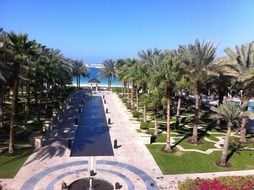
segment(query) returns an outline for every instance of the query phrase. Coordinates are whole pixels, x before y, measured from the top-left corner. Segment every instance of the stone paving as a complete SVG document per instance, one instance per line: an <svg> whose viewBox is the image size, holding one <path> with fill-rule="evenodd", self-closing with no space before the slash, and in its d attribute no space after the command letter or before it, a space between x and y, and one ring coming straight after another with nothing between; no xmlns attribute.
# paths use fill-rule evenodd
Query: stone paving
<svg viewBox="0 0 254 190"><path fill-rule="evenodd" d="M47 190L60 189L63 181L69 184L74 181L81 178L89 177L89 157L70 157L70 150L68 147L68 139L73 139L77 128L75 125L75 118L79 116L78 110L84 92L79 92L74 95L71 104L67 106L65 111L59 117L59 122L53 128L46 138L46 142L44 146L30 156L13 180L6 181L8 189L17 190ZM153 190L160 189L166 189L170 185L163 180L163 176L159 168L150 153L142 142L137 132L130 127L130 122L123 109L119 105L119 100L116 95L111 92L104 92L103 94L108 102L105 105L109 112L106 116L111 118L112 123L109 126L111 139L113 145L115 138L118 143L118 148L114 150L114 156L100 156L96 157L96 167L94 169L97 173L96 178L105 179L114 185L117 181L122 185L122 189L135 190L133 189L141 190L149 189Z"/></svg>

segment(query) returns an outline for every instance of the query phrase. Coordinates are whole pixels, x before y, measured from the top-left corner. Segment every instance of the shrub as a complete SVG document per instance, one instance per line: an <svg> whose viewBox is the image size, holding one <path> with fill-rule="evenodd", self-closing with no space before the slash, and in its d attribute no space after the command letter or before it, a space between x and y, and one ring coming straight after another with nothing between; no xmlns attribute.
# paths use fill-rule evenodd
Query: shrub
<svg viewBox="0 0 254 190"><path fill-rule="evenodd" d="M123 98L122 100L125 105L128 101L126 98Z"/></svg>
<svg viewBox="0 0 254 190"><path fill-rule="evenodd" d="M131 109L131 107L132 107L130 103L127 102L126 105L127 109Z"/></svg>
<svg viewBox="0 0 254 190"><path fill-rule="evenodd" d="M122 92L121 91L121 87L112 87L112 91L118 93Z"/></svg>
<svg viewBox="0 0 254 190"><path fill-rule="evenodd" d="M141 129L146 130L153 127L153 123L149 121L145 122L142 121L140 127Z"/></svg>
<svg viewBox="0 0 254 190"><path fill-rule="evenodd" d="M137 111L133 111L132 113L133 117L140 118L138 117L142 114L141 113Z"/></svg>
<svg viewBox="0 0 254 190"><path fill-rule="evenodd" d="M252 175L250 176L234 176L220 177L213 179L203 179L197 178L193 180L191 179L189 179L183 182L179 182L178 185L179 190L250 190L254 189L254 176Z"/></svg>

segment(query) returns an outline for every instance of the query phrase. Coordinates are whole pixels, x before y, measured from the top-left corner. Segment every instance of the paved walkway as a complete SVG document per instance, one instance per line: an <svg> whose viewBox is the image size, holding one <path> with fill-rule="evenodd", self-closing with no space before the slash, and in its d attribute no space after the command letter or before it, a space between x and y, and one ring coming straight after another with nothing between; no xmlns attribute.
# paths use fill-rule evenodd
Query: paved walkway
<svg viewBox="0 0 254 190"><path fill-rule="evenodd" d="M95 157L97 163L94 169L97 173L96 178L105 179L114 185L117 181L122 185L122 189L135 190L146 190L169 189L169 184L163 180L163 176L159 168L150 153L142 142L136 131L130 127L131 124L122 107L120 106L118 97L111 92L103 92L107 102L104 106L110 111L106 116L111 118L112 123L108 127L113 145L115 138L118 142L118 148L114 150L114 156L101 156ZM70 183L77 179L89 177L90 157L70 157L70 150L68 147L68 138L73 139L77 128L75 125L75 118L79 115L78 110L84 92L79 92L74 95L71 104L67 106L65 111L59 118L59 122L53 128L53 130L47 138L48 140L46 145L30 156L13 180L7 182L8 189L33 190L49 190L60 189L62 182Z"/></svg>

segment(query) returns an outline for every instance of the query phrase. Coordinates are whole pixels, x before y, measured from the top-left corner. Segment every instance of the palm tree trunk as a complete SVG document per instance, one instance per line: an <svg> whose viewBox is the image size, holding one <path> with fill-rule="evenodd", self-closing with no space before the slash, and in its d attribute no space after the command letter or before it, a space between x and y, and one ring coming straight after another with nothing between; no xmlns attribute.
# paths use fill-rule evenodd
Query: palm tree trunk
<svg viewBox="0 0 254 190"><path fill-rule="evenodd" d="M143 109L144 120L142 121L146 122L147 120L147 113L146 115L147 111L147 108L145 103L144 105L144 109L143 107L144 111Z"/></svg>
<svg viewBox="0 0 254 190"><path fill-rule="evenodd" d="M124 87L123 90L123 94L126 94L126 82L123 82Z"/></svg>
<svg viewBox="0 0 254 190"><path fill-rule="evenodd" d="M198 137L198 133L199 117L199 113L200 97L200 92L199 87L200 85L198 80L196 83L196 93L195 97L196 95L195 106L195 119L193 129L193 133L191 142L194 144L197 144Z"/></svg>
<svg viewBox="0 0 254 190"><path fill-rule="evenodd" d="M78 89L78 76L76 76L76 83Z"/></svg>
<svg viewBox="0 0 254 190"><path fill-rule="evenodd" d="M37 109L37 121L40 122L40 116L41 102L41 95L39 98L38 94L41 94L36 91L38 90L37 87L35 87L34 91L35 89L35 101Z"/></svg>
<svg viewBox="0 0 254 190"><path fill-rule="evenodd" d="M111 77L109 75L108 80L108 90L111 90Z"/></svg>
<svg viewBox="0 0 254 190"><path fill-rule="evenodd" d="M154 106L154 129L155 127L154 134L152 135L157 136L158 136L158 131L157 118L157 106Z"/></svg>
<svg viewBox="0 0 254 190"><path fill-rule="evenodd" d="M239 142L242 143L246 143L247 142L246 137L246 128L247 118L245 117L243 117L241 121L240 136Z"/></svg>
<svg viewBox="0 0 254 190"><path fill-rule="evenodd" d="M128 95L128 102L130 102L130 98L131 100L130 95L130 84L128 82L128 87L127 91Z"/></svg>
<svg viewBox="0 0 254 190"><path fill-rule="evenodd" d="M134 85L135 85L133 81L132 83L131 96L131 103L132 109L134 106Z"/></svg>
<svg viewBox="0 0 254 190"><path fill-rule="evenodd" d="M25 127L27 127L28 115L29 115L30 107L30 84L27 84L26 91L25 106L25 122L24 120Z"/></svg>
<svg viewBox="0 0 254 190"><path fill-rule="evenodd" d="M136 94L136 111L139 111L139 88L137 85Z"/></svg>
<svg viewBox="0 0 254 190"><path fill-rule="evenodd" d="M166 143L166 147L164 149L165 152L170 152L172 151L170 143L170 110L171 102L171 98L170 95L167 99L167 132Z"/></svg>
<svg viewBox="0 0 254 190"><path fill-rule="evenodd" d="M9 140L9 147L8 152L10 155L14 153L14 127L16 115L17 104L18 92L18 84L19 82L18 77L17 77L14 82L13 87L13 94L12 99L11 112L10 123Z"/></svg>
<svg viewBox="0 0 254 190"><path fill-rule="evenodd" d="M3 126L3 107L4 93L4 85L2 84L0 84L0 128L4 127Z"/></svg>
<svg viewBox="0 0 254 190"><path fill-rule="evenodd" d="M10 155L14 153L14 128L15 122L17 115L17 110L18 96L19 78L18 79L19 74L20 64L16 62L13 66L13 73L15 77L14 82L12 88L12 102L11 106L10 123L9 140L9 145L8 152Z"/></svg>
<svg viewBox="0 0 254 190"><path fill-rule="evenodd" d="M228 153L229 143L231 132L231 127L233 126L231 121L228 121L227 128L228 126L227 134L226 132L225 140L223 148L222 153L220 164L220 165L224 167L226 166Z"/></svg>
<svg viewBox="0 0 254 190"><path fill-rule="evenodd" d="M245 116L243 116L241 120L240 136L239 142L244 143L248 142L247 141L246 138L246 131L247 117ZM242 103L240 109L241 107L241 112L244 113L247 111L248 104L249 100L248 96L244 96L241 100ZM245 94L249 94L248 92Z"/></svg>
<svg viewBox="0 0 254 190"><path fill-rule="evenodd" d="M218 106L219 106L223 103L224 91L223 93L222 89L217 90L219 91L218 95L219 94ZM220 129L221 121L222 120L218 117L217 116L216 127L214 128L219 129Z"/></svg>
<svg viewBox="0 0 254 190"><path fill-rule="evenodd" d="M50 86L48 82L47 81L46 88L46 97L45 106L45 110L49 109L48 108L49 102L50 100L49 95L50 91L49 93L50 89ZM30 92L30 91L31 90L27 91ZM30 86L29 87L30 89Z"/></svg>
<svg viewBox="0 0 254 190"><path fill-rule="evenodd" d="M179 94L177 106L176 122L176 127L178 127L179 126L179 122L180 112L181 105L182 91L180 91Z"/></svg>

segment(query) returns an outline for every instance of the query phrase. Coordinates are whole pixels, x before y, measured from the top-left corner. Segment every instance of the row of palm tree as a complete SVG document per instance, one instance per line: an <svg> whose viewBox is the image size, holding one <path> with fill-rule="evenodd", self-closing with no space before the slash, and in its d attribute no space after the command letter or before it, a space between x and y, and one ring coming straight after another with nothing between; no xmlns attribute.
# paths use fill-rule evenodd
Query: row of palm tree
<svg viewBox="0 0 254 190"><path fill-rule="evenodd" d="M198 144L198 132L200 117L201 94L208 91L215 92L219 97L219 104L223 103L223 98L228 94L230 89L240 92L242 89L243 93L241 100L241 104L239 112L226 103L219 107L214 111L218 113L217 120L217 125L220 125L220 120L226 120L228 122L228 131L233 125L235 119L240 117L242 122L241 127L241 135L240 142L246 142L246 136L247 104L253 95L254 69L254 52L253 43L248 43L241 46L236 46L235 50L228 48L224 51L228 54L224 57L216 58L216 48L214 44L210 42L201 42L197 39L195 43L181 46L176 50L170 51L166 50L162 51L157 49L150 49L138 52L139 59L132 59L118 60L115 65L115 69L118 77L123 83L123 92L128 94L128 98L133 108L139 109L140 99L143 105L144 118L144 122L147 122L146 115L147 105L149 102L153 105L155 129L154 135L158 135L156 117L158 111L158 107L161 102L166 110L166 116L167 132L166 145L164 149L167 152L171 152L172 148L170 145L170 121L172 100L176 95L178 96L177 117L177 124L179 118L182 92L185 88L193 92L195 96L195 107L194 122L191 140L191 143ZM225 141L223 157L221 160L221 165L225 166L225 155L227 155L228 143L228 137Z"/></svg>
<svg viewBox="0 0 254 190"><path fill-rule="evenodd" d="M30 111L31 97L32 94L37 108L37 118L40 120L41 101L45 100L47 106L47 102L60 97L65 90L67 85L71 84L73 76L77 77L77 86L80 86L80 75L84 76L88 75L88 70L82 61L77 61L65 58L58 49L49 48L35 41L29 39L27 34L17 34L13 32L6 32L2 29L0 29L0 127L3 127L3 104L5 99L11 98L10 114L9 119L9 155L14 153L14 133L19 111L18 107L20 95L20 91L24 97L24 104L23 108L25 121L24 122L25 128L27 123L28 117Z"/></svg>

